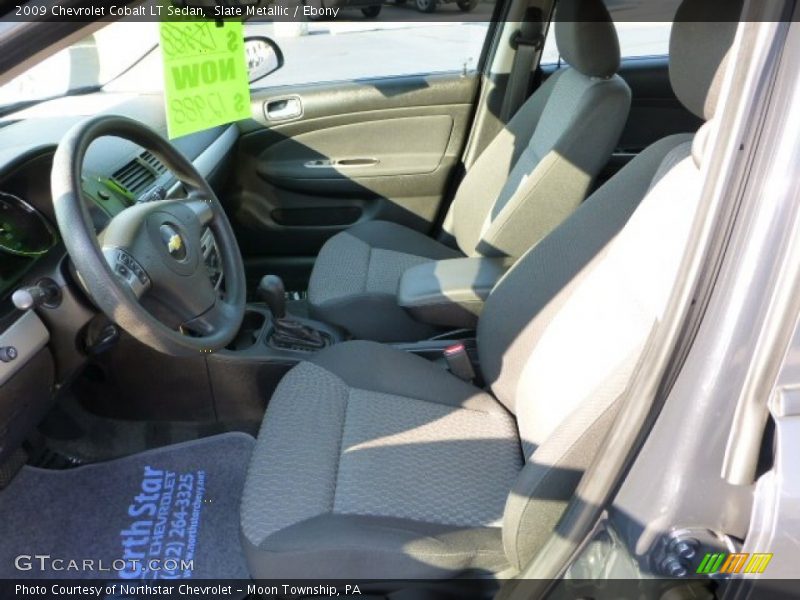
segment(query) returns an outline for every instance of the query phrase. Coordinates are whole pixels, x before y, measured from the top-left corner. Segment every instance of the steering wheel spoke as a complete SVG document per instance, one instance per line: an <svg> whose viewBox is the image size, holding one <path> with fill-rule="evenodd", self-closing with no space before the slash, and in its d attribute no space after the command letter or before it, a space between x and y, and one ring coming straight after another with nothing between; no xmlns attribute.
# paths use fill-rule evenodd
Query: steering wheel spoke
<svg viewBox="0 0 800 600"><path fill-rule="evenodd" d="M188 331L203 336L209 336L220 330L231 318L233 314L233 307L219 298L208 310L192 319L185 322L181 327L184 331Z"/></svg>
<svg viewBox="0 0 800 600"><path fill-rule="evenodd" d="M138 261L125 249L116 247L104 247L102 250L107 262L119 280L127 286L138 301L151 289L152 282L146 271L142 267Z"/></svg>
<svg viewBox="0 0 800 600"><path fill-rule="evenodd" d="M196 216L201 226L205 227L211 223L214 219L214 210L212 202L210 200L201 198L199 194L191 194L184 202Z"/></svg>

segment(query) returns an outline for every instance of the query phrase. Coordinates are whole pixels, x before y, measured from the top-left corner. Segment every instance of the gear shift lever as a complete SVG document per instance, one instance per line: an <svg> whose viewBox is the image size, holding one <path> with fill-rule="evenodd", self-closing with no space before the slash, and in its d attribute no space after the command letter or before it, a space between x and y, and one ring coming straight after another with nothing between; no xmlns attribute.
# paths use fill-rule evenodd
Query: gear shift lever
<svg viewBox="0 0 800 600"><path fill-rule="evenodd" d="M276 320L284 319L286 316L286 309L285 288L282 279L275 275L265 275L261 280L258 287L258 295L265 303Z"/></svg>
<svg viewBox="0 0 800 600"><path fill-rule="evenodd" d="M275 275L265 275L261 280L258 287L258 294L268 307L273 316L273 331L268 341L271 345L282 348L297 350L315 351L326 346L326 340L320 332L299 322L286 314L285 288L282 279Z"/></svg>

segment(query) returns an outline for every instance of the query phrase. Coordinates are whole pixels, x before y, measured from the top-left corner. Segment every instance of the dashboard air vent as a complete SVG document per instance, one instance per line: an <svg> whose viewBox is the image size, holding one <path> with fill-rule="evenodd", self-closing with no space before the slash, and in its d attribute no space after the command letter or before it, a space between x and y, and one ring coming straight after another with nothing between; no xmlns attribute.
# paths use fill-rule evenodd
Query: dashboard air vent
<svg viewBox="0 0 800 600"><path fill-rule="evenodd" d="M144 151L139 157L139 158L159 175L163 174L166 170L166 168L161 161L148 151Z"/></svg>
<svg viewBox="0 0 800 600"><path fill-rule="evenodd" d="M112 176L113 181L134 198L155 182L158 177L166 171L165 166L152 154L148 151L144 151L139 156L132 160L115 172Z"/></svg>

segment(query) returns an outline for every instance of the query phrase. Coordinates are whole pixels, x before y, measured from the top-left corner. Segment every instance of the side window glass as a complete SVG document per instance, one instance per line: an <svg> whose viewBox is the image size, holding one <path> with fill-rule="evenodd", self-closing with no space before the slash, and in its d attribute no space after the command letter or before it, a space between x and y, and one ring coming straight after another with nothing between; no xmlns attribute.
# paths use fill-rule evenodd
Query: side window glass
<svg viewBox="0 0 800 600"><path fill-rule="evenodd" d="M672 24L672 17L677 9L680 0L663 0L655 10L652 0L633 0L629 2L622 2L618 0L605 0L618 34L622 59L667 56L669 49L669 40ZM560 58L555 38L555 28L550 26L541 59L541 65L556 64Z"/></svg>
<svg viewBox="0 0 800 600"><path fill-rule="evenodd" d="M285 61L283 68L256 84L253 88L324 82L347 81L396 76L450 72L476 71L489 27L488 18L469 22L432 22L428 21L406 22L360 21L274 22L246 22L245 35L264 35L273 39L282 50ZM492 3L481 2L476 10L485 9L491 14ZM392 6L386 5L383 12Z"/></svg>

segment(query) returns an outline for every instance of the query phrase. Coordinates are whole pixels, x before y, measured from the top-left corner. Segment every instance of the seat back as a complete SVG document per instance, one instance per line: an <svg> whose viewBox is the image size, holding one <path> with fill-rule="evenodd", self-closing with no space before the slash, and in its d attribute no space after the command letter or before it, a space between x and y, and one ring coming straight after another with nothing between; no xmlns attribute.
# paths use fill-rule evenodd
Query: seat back
<svg viewBox="0 0 800 600"><path fill-rule="evenodd" d="M507 557L517 569L530 559L551 532L614 419L622 395L654 325L662 318L689 236L701 192L700 150L692 148L693 135L676 135L653 144L590 197L574 214L516 263L490 295L478 325L478 345L483 373L497 398L516 414L526 465L509 496L503 521L503 538ZM727 56L734 39L742 2L719 3L715 0L686 0L677 14L670 48L679 56L695 55L696 59L671 61L671 78L680 101L707 120L712 118ZM718 22L698 23L697 10Z"/></svg>
<svg viewBox="0 0 800 600"><path fill-rule="evenodd" d="M601 0L561 0L556 11L555 33L560 53L570 66L555 73L527 100L507 125L480 156L465 177L457 193L445 223L445 229L454 236L460 249L469 256L507 256L518 258L568 216L585 197L594 178L607 162L618 140L628 115L631 95L627 84L615 74L620 62L619 45L615 28Z"/></svg>

